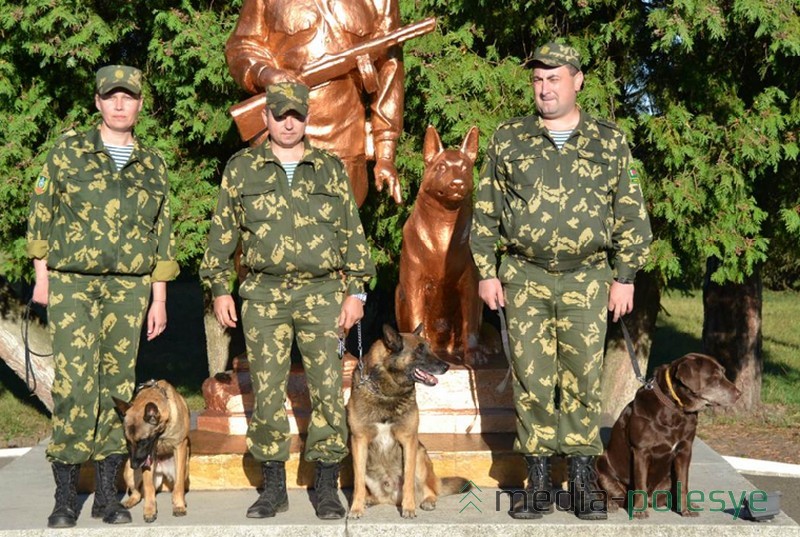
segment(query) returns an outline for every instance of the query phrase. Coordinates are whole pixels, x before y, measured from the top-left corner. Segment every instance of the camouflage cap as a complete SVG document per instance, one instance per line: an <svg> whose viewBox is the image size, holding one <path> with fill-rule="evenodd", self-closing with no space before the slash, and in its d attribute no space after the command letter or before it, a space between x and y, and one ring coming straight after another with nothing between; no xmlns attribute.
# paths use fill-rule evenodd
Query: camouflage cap
<svg viewBox="0 0 800 537"><path fill-rule="evenodd" d="M267 106L272 112L275 117L281 116L292 109L305 117L308 113L308 102L309 88L303 84L292 82L281 82L270 85L266 89L266 100Z"/></svg>
<svg viewBox="0 0 800 537"><path fill-rule="evenodd" d="M579 53L573 48L567 45L551 42L541 45L534 53L533 61L540 63L548 67L559 67L565 65L570 65L581 71L581 65Z"/></svg>
<svg viewBox="0 0 800 537"><path fill-rule="evenodd" d="M133 67L121 65L111 65L100 68L97 72L96 77L96 90L99 95L104 95L117 88L122 88L127 90L136 95L140 95L142 88L142 74L140 70Z"/></svg>

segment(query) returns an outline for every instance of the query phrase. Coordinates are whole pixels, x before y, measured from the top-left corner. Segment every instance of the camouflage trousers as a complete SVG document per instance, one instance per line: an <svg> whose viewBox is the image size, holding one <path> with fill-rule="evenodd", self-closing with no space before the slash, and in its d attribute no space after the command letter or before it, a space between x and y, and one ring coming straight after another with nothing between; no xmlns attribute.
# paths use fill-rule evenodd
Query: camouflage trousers
<svg viewBox="0 0 800 537"><path fill-rule="evenodd" d="M127 402L131 399L135 382L135 366L144 316L148 305L151 285L149 276L98 276L50 271L47 316L54 352L52 435L46 454L49 461L70 464L103 459L110 455L127 453L121 420L116 412L112 396Z"/></svg>
<svg viewBox="0 0 800 537"><path fill-rule="evenodd" d="M312 406L305 448L305 459L309 461L340 462L347 454L348 433L342 390L342 362L338 354L338 336L337 325L345 290L344 284L338 279L306 281L290 280L271 280L265 277L255 287L250 281L243 284L242 320L255 399L254 409L247 433L247 447L257 461L287 461L289 456L291 434L285 407L287 382L291 364L291 348L295 338L301 355Z"/></svg>
<svg viewBox="0 0 800 537"><path fill-rule="evenodd" d="M500 278L504 286L509 337L513 360L513 389L517 419L515 451L531 455L600 455L603 449L599 433L601 408L601 377L607 321L608 296L612 274L607 261L571 272L549 272L535 265L509 256L500 267ZM557 388L560 396L559 409L554 402Z"/></svg>

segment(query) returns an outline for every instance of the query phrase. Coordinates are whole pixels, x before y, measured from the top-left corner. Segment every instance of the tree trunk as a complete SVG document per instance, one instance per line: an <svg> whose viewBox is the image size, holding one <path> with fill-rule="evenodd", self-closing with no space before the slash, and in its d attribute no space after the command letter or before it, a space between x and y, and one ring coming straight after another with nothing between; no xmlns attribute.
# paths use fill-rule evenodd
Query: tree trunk
<svg viewBox="0 0 800 537"><path fill-rule="evenodd" d="M25 306L18 303L5 282L0 290L2 297L0 321L0 357L21 379L26 380L25 347L23 337ZM35 388L34 393L50 412L53 408L51 392L54 374L54 364L51 341L47 328L36 318L32 316L27 328L28 346L31 351L30 356L35 382ZM47 356L36 356L42 354Z"/></svg>
<svg viewBox="0 0 800 537"><path fill-rule="evenodd" d="M760 272L756 271L741 284L731 283L719 284L712 282L710 277L718 266L718 260L713 258L708 260L703 291L704 314L703 337L703 346L704 352L716 358L726 369L727 376L741 390L742 395L730 411L752 411L760 405L763 360L762 353L762 285Z"/></svg>
<svg viewBox="0 0 800 537"><path fill-rule="evenodd" d="M634 397L641 384L636 378L628 351L625 344L620 323L613 323L610 319L606 341L606 352L602 376L603 404L602 422L604 426L611 426L624 408ZM660 308L660 290L656 276L650 273L640 272L636 277L634 304L633 312L624 319L632 340L642 375L646 375L649 355L655 331L656 318Z"/></svg>
<svg viewBox="0 0 800 537"><path fill-rule="evenodd" d="M207 309L204 315L204 320L209 376L212 377L217 374L225 371L229 360L229 349L232 338L228 330L222 327L217 320L213 311Z"/></svg>
<svg viewBox="0 0 800 537"><path fill-rule="evenodd" d="M231 359L245 353L245 344L241 318L241 309L237 300L236 308L238 320L236 328L223 328L217 320L213 310L213 299L209 290L204 289L204 324L209 374L210 378L219 373L227 371L232 365Z"/></svg>

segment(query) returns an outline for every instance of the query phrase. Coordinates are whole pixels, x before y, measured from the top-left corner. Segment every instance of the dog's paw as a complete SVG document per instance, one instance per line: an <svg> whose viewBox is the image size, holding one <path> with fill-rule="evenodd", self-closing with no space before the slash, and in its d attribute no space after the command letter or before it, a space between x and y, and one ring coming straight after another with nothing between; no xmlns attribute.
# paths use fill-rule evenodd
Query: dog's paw
<svg viewBox="0 0 800 537"><path fill-rule="evenodd" d="M176 506L174 507L173 508L173 516L175 517L179 517L186 516L187 512L187 510L185 506Z"/></svg>
<svg viewBox="0 0 800 537"><path fill-rule="evenodd" d="M145 512L144 515L144 521L147 523L152 523L156 521L157 517L157 512L149 513Z"/></svg>
<svg viewBox="0 0 800 537"><path fill-rule="evenodd" d="M615 513L619 510L620 506L616 501L610 500L607 504L607 511L611 513Z"/></svg>
<svg viewBox="0 0 800 537"><path fill-rule="evenodd" d="M640 520L649 518L649 512L647 511L637 511L633 513L633 518L640 519Z"/></svg>
<svg viewBox="0 0 800 537"><path fill-rule="evenodd" d="M698 510L693 510L695 511L688 509L681 511L679 514L683 517L698 517L700 514ZM693 507L697 507L695 506L693 505Z"/></svg>
<svg viewBox="0 0 800 537"><path fill-rule="evenodd" d="M416 518L416 510L414 509L409 509L403 508L401 514L402 518Z"/></svg>
<svg viewBox="0 0 800 537"><path fill-rule="evenodd" d="M129 509L133 507L138 504L141 500L141 496L129 496L127 499L122 502L122 504L125 508Z"/></svg>
<svg viewBox="0 0 800 537"><path fill-rule="evenodd" d="M347 516L349 520L350 519L360 519L364 514L364 509L360 509L356 510L351 508Z"/></svg>
<svg viewBox="0 0 800 537"><path fill-rule="evenodd" d="M364 515L365 511L364 501L355 501L351 507L347 515L349 519L359 519Z"/></svg>
<svg viewBox="0 0 800 537"><path fill-rule="evenodd" d="M420 509L427 511L431 511L435 510L436 506L436 499L434 498L430 498L423 500L420 505Z"/></svg>

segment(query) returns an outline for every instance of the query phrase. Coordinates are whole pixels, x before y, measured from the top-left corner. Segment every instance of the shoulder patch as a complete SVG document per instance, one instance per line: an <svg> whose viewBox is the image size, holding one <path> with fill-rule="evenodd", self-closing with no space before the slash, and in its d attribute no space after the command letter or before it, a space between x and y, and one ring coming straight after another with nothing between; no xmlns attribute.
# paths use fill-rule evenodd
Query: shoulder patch
<svg viewBox="0 0 800 537"><path fill-rule="evenodd" d="M49 184L49 178L44 175L40 175L37 179L35 183L34 192L38 195L44 194L46 191Z"/></svg>
<svg viewBox="0 0 800 537"><path fill-rule="evenodd" d="M639 184L639 179L640 177L638 171L636 167L632 165L631 164L628 168L628 173L631 183L635 184Z"/></svg>

